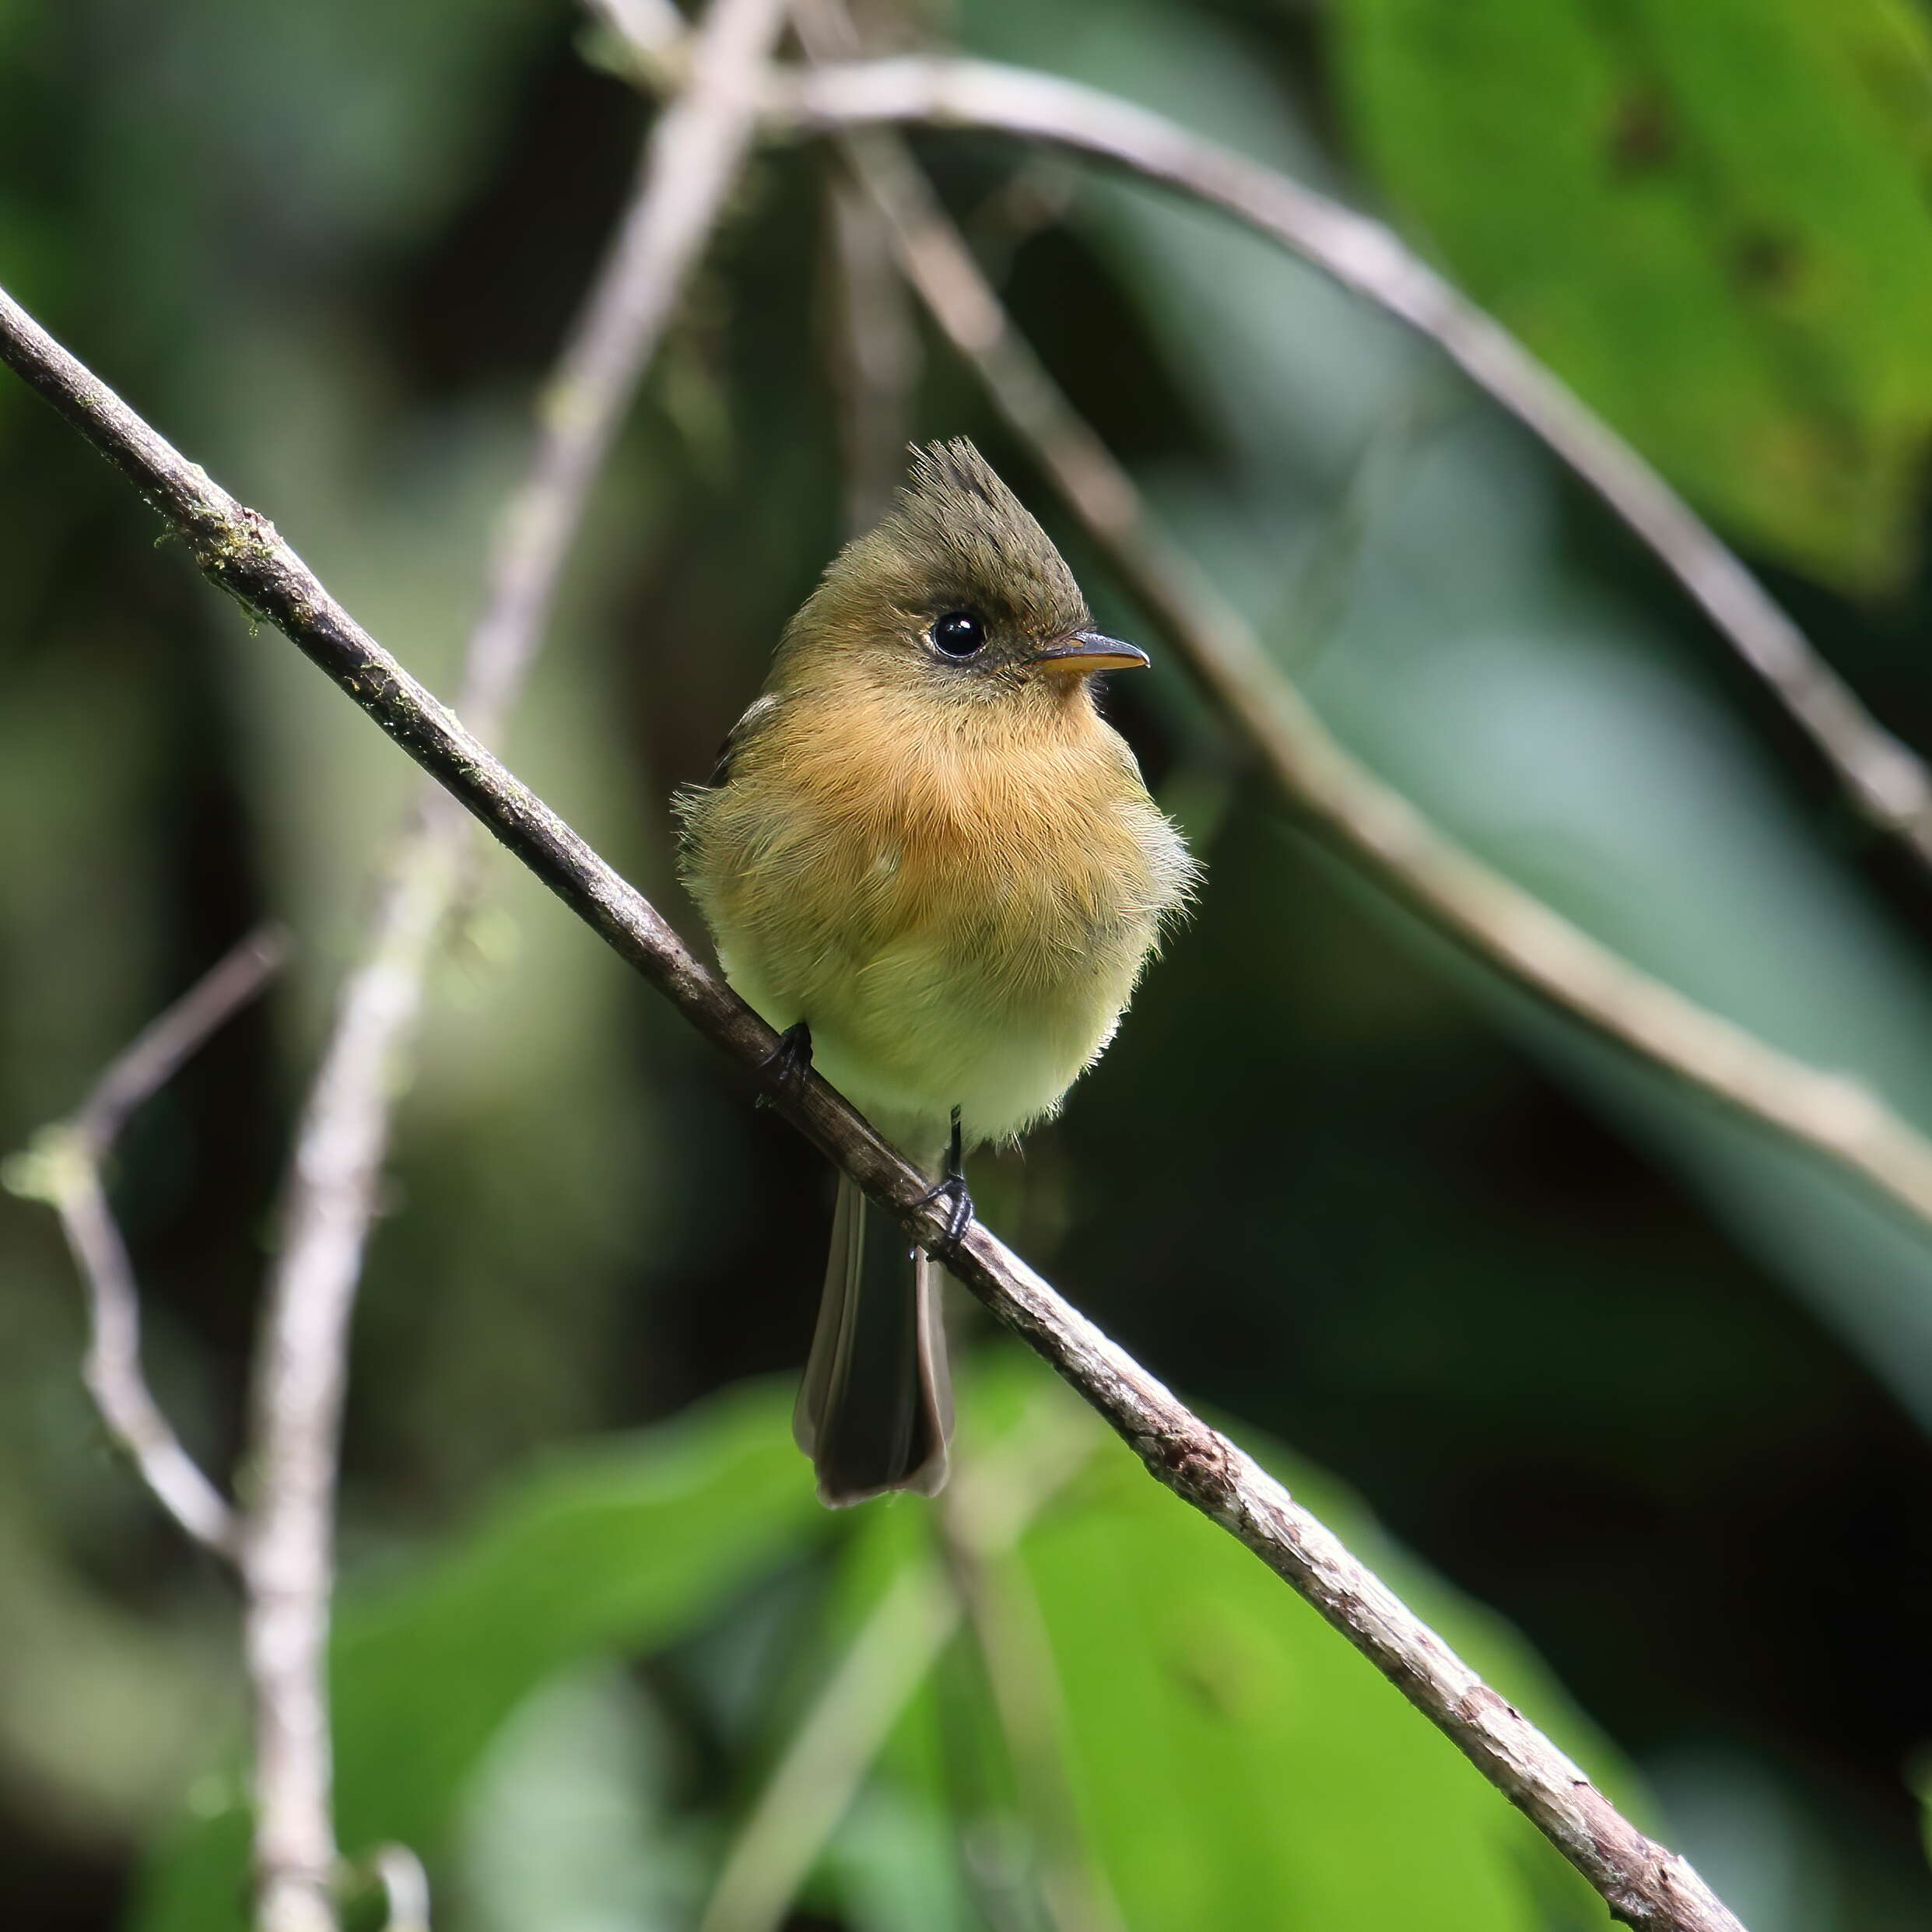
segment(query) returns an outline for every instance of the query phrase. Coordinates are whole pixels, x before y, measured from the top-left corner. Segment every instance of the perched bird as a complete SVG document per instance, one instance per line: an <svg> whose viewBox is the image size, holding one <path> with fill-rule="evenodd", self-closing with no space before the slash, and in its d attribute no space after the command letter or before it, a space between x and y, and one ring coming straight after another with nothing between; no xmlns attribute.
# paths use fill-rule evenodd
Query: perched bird
<svg viewBox="0 0 1932 1932"><path fill-rule="evenodd" d="M941 1161L955 1239L970 1217L962 1157L973 1145L1011 1140L1057 1108L1068 1085L1105 1048L1166 921L1187 899L1196 871L1176 830L1148 798L1131 751L1095 708L1093 674L1146 666L1140 649L1099 633L1071 572L1046 535L969 441L916 451L908 482L879 526L845 545L783 634L766 687L727 738L710 784L680 794L684 875L709 923L731 984L784 1038L795 1065L809 1062L928 1173ZM794 1415L794 1436L815 1462L821 1499L839 1507L893 1488L934 1494L945 1481L952 1412L935 1268L841 1176L823 1301Z"/></svg>

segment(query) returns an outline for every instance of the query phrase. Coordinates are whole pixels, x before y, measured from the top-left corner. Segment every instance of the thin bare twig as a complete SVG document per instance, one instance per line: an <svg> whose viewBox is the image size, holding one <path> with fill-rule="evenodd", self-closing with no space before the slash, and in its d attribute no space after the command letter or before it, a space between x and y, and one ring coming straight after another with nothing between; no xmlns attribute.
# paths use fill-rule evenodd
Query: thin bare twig
<svg viewBox="0 0 1932 1932"><path fill-rule="evenodd" d="M813 1702L735 1839L698 1924L698 1932L777 1932L801 1887L850 1804L905 1709L937 1661L958 1625L960 1609L936 1564L927 1563L903 1572L869 1614Z"/></svg>
<svg viewBox="0 0 1932 1932"><path fill-rule="evenodd" d="M323 1932L335 1921L327 1888L334 1858L324 1671L337 1453L349 1331L401 1064L421 1007L426 970L454 894L469 830L461 812L432 787L398 843L360 963L350 975L299 1127L255 1376L251 1455L257 1497L245 1526L246 1646L254 1692L258 1916L264 1932ZM510 503L481 614L468 643L459 703L479 735L495 735L519 690L536 650L587 495L693 261L715 224L750 146L760 79L784 18L786 0L716 0L690 50L688 86L651 130L628 210L542 402L541 431L528 475ZM629 0L622 15L633 28L652 12Z"/></svg>
<svg viewBox="0 0 1932 1932"><path fill-rule="evenodd" d="M166 1085L178 1068L258 994L286 961L288 942L280 928L270 924L248 934L110 1063L72 1119L40 1135L30 1151L8 1164L5 1182L15 1192L44 1200L56 1209L83 1284L90 1326L82 1378L105 1428L161 1506L194 1542L228 1561L240 1553L236 1513L181 1443L147 1385L141 1362L139 1296L132 1264L107 1198L103 1173L128 1117Z"/></svg>
<svg viewBox="0 0 1932 1932"><path fill-rule="evenodd" d="M1596 1790L1580 1769L1453 1653L1249 1456L1194 1415L981 1225L952 1243L927 1180L815 1074L794 1087L778 1072L776 1034L696 956L660 914L348 615L264 517L234 499L185 459L0 291L0 356L129 479L177 532L209 580L275 626L608 945L675 1004L693 1027L738 1062L773 1106L949 1270L1109 1422L1158 1480L1254 1552L1341 1633L1531 1819L1623 1921L1646 1932L1740 1932L1739 1926L1685 1861L1645 1837Z"/></svg>
<svg viewBox="0 0 1932 1932"><path fill-rule="evenodd" d="M1341 746L1277 669L1246 621L1149 519L1131 479L1065 398L1007 314L901 142L874 129L847 137L850 159L894 230L904 271L935 318L1112 565L1237 730L1259 750L1280 788L1347 857L1516 984L1751 1120L1772 1127L1858 1174L1920 1220L1932 1220L1932 1145L1854 1078L1822 1070L1780 1050L1637 968L1450 840Z"/></svg>
<svg viewBox="0 0 1932 1932"><path fill-rule="evenodd" d="M427 1876L420 1859L407 1846L391 1843L378 1848L370 1861L374 1877L383 1890L386 1908L385 1932L431 1932L431 1899Z"/></svg>
<svg viewBox="0 0 1932 1932"><path fill-rule="evenodd" d="M1044 1619L1011 1536L985 1517L985 1489L955 1485L939 1499L938 1513L949 1575L980 1657L996 1720L1005 1741L1025 1822L1033 1843L1040 1893L1053 1932L1124 1932L1125 1922L1104 1871L1088 1842L1068 1763L1065 1701Z"/></svg>
<svg viewBox="0 0 1932 1932"><path fill-rule="evenodd" d="M1222 209L1432 340L1471 379L1527 426L1611 508L1682 587L1831 765L1854 807L1872 824L1901 838L1923 863L1932 865L1932 777L1923 762L1878 723L1741 561L1646 462L1495 321L1429 268L1384 226L1156 114L1074 82L988 62L911 57L836 65L773 81L773 119L826 131L893 123L998 131L1086 154Z"/></svg>
<svg viewBox="0 0 1932 1932"><path fill-rule="evenodd" d="M962 1601L936 1563L922 1562L903 1571L867 1617L788 1743L730 1847L699 1924L698 1932L775 1932L904 1712L961 1623ZM1010 1441L985 1457L968 1460L955 1479L954 1492L966 1492L980 1546L996 1555L1008 1549L1090 1457L1095 1442L1090 1425L1073 1428L1050 1410L1040 1422L1022 1421Z"/></svg>
<svg viewBox="0 0 1932 1932"><path fill-rule="evenodd" d="M869 197L842 167L827 170L826 194L833 283L830 356L845 490L845 531L848 537L860 535L880 521L902 476L913 397L924 370L924 351L888 229ZM828 30L836 30L841 51L855 44L849 22L800 0L793 9L794 29L806 47L816 54Z"/></svg>
<svg viewBox="0 0 1932 1932"><path fill-rule="evenodd" d="M847 181L838 178L827 186L833 252L836 269L831 365L839 405L839 425L846 490L846 528L853 535L871 528L885 512L903 469L911 397L919 380L923 353L885 228L870 202Z"/></svg>
<svg viewBox="0 0 1932 1932"><path fill-rule="evenodd" d="M129 1116L170 1081L178 1069L238 1012L253 1001L286 962L289 948L286 933L272 922L247 934L183 996L148 1026L104 1072L69 1124L69 1130L84 1157L96 1166L105 1164Z"/></svg>
<svg viewBox="0 0 1932 1932"><path fill-rule="evenodd" d="M688 32L682 16L671 0L585 0L587 10L605 23L638 58L648 59L661 72L681 61Z"/></svg>

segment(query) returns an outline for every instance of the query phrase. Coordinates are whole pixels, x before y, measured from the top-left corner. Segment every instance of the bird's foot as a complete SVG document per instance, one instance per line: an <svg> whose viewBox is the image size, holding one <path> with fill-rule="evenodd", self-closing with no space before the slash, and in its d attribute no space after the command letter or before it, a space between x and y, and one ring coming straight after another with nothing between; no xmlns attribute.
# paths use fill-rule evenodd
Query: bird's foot
<svg viewBox="0 0 1932 1932"><path fill-rule="evenodd" d="M943 1238L934 1244L931 1251L942 1260L955 1250L976 1218L974 1204L962 1173L949 1173L920 1197L919 1206L943 1203L947 1214Z"/></svg>
<svg viewBox="0 0 1932 1932"><path fill-rule="evenodd" d="M944 1202L948 1208L945 1236L932 1250L942 1261L952 1254L973 1223L976 1210L964 1175L961 1110L952 1109L950 1137L945 1169L941 1180L920 1197L919 1205Z"/></svg>
<svg viewBox="0 0 1932 1932"><path fill-rule="evenodd" d="M812 1066L812 1047L809 1025L802 1019L780 1033L774 1048L759 1062L758 1070L770 1075L783 1098L793 1099L801 1092ZM755 1104L762 1107L773 1104L772 1095L761 1092Z"/></svg>

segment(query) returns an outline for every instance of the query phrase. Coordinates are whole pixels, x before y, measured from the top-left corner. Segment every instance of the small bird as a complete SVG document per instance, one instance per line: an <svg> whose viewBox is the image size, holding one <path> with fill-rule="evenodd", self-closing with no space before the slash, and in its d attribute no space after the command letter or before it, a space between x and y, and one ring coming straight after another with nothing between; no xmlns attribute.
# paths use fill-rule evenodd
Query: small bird
<svg viewBox="0 0 1932 1932"><path fill-rule="evenodd" d="M945 1199L955 1241L971 1218L962 1157L977 1144L1010 1141L1057 1109L1068 1086L1104 1050L1166 922L1188 899L1197 871L1176 829L1149 799L1131 749L1096 710L1093 675L1147 666L1139 648L1099 633L1069 570L1047 536L970 443L962 439L914 451L909 481L878 527L845 545L783 633L765 689L727 738L710 784L679 794L683 875L709 924L729 983L782 1036L780 1051L794 1071L811 1064L926 1172L945 1163L931 1197ZM820 1499L836 1508L896 1488L934 1495L945 1481L952 1413L935 1268L841 1175L822 1308L793 1420L795 1439L815 1462Z"/></svg>

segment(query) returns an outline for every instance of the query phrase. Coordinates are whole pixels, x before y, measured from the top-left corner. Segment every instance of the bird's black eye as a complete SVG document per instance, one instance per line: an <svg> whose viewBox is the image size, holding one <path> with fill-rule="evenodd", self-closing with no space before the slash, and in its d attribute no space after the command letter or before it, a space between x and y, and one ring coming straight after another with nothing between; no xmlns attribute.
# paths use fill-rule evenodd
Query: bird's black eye
<svg viewBox="0 0 1932 1932"><path fill-rule="evenodd" d="M984 621L973 612L957 611L941 616L933 623L929 635L934 647L947 656L962 659L977 651L986 641Z"/></svg>

